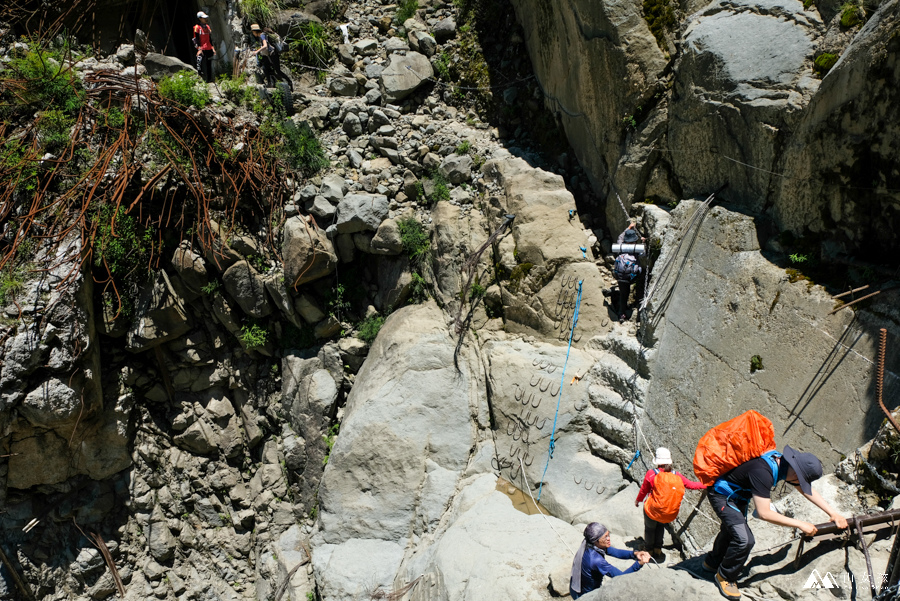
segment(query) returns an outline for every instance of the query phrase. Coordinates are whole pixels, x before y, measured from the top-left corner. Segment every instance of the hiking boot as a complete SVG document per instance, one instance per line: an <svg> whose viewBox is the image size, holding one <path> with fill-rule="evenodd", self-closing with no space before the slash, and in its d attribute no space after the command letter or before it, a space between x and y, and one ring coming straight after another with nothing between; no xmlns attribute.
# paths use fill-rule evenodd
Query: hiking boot
<svg viewBox="0 0 900 601"><path fill-rule="evenodd" d="M660 548L655 548L650 551L651 558L657 563L660 564L664 563L666 560L666 556Z"/></svg>
<svg viewBox="0 0 900 601"><path fill-rule="evenodd" d="M702 561L702 566L701 566L704 571L711 572L715 572L717 568L714 568L708 564L706 560Z"/></svg>
<svg viewBox="0 0 900 601"><path fill-rule="evenodd" d="M727 581L716 571L715 578L715 582L720 592L725 598L735 600L740 599L741 595L737 586L736 583Z"/></svg>

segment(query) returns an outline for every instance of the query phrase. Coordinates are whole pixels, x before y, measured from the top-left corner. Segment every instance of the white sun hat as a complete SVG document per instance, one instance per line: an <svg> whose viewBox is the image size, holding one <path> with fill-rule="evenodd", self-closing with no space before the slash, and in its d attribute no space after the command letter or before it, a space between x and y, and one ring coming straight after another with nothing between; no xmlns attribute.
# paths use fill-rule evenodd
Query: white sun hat
<svg viewBox="0 0 900 601"><path fill-rule="evenodd" d="M669 449L661 447L656 450L656 455L654 459L654 463L658 466L663 465L672 465L672 458Z"/></svg>

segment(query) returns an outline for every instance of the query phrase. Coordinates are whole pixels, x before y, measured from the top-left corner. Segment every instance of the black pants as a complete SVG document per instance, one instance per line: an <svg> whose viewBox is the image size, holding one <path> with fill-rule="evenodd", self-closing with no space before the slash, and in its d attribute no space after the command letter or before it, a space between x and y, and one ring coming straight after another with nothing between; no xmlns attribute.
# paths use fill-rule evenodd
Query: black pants
<svg viewBox="0 0 900 601"><path fill-rule="evenodd" d="M708 495L708 499L714 511L722 523L720 532L716 538L712 549L705 560L710 567L717 569L722 578L729 582L736 582L748 558L755 543L755 539L746 519L746 514L748 502L742 502L733 497L730 503L725 496L710 489Z"/></svg>
<svg viewBox="0 0 900 601"><path fill-rule="evenodd" d="M260 54L260 61L268 87L275 87L277 80L285 81L293 92L293 85L291 79L281 70L280 61L280 56L277 52L267 56Z"/></svg>
<svg viewBox="0 0 900 601"><path fill-rule="evenodd" d="M631 290L631 280L617 280L619 292L619 315L625 315Z"/></svg>
<svg viewBox="0 0 900 601"><path fill-rule="evenodd" d="M196 58L196 68L201 78L208 83L214 82L212 66L212 58L214 54L213 50L203 50Z"/></svg>
<svg viewBox="0 0 900 601"><path fill-rule="evenodd" d="M646 550L650 551L654 549L661 549L664 541L665 524L652 519L644 512L644 539Z"/></svg>

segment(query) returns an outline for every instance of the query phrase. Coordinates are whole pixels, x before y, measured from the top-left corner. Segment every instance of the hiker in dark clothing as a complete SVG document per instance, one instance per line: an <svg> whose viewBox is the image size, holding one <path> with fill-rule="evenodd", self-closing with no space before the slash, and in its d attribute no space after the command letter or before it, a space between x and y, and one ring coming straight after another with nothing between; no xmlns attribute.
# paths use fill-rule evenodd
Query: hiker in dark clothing
<svg viewBox="0 0 900 601"><path fill-rule="evenodd" d="M614 275L617 281L619 293L618 311L620 323L624 323L627 318L626 311L633 281L641 272L641 268L635 256L629 253L622 253L617 256L614 269ZM633 222L618 236L617 244L633 244L645 241L636 230L636 223Z"/></svg>
<svg viewBox="0 0 900 601"><path fill-rule="evenodd" d="M208 22L208 16L205 12L201 11L196 14L200 24L194 25L193 32L193 42L197 51L196 56L196 68L201 77L208 83L214 81L212 66L212 59L216 54L215 48L212 41L211 34L211 28Z"/></svg>
<svg viewBox="0 0 900 601"><path fill-rule="evenodd" d="M251 24L251 32L255 38L260 41L261 46L252 52L258 59L263 70L264 76L266 80L267 87L275 87L277 81L280 80L284 81L288 84L291 91L293 91L293 85L291 79L281 70L280 61L280 53L275 43L277 34L269 28L262 29L258 24Z"/></svg>
<svg viewBox="0 0 900 601"><path fill-rule="evenodd" d="M795 487L811 502L824 511L839 528L847 528L847 520L826 502L818 492L812 490L811 483L821 477L823 472L821 463L813 454L799 452L787 445L781 455L774 451L743 463L717 479L714 485L709 488L708 499L722 524L712 550L707 555L702 567L708 571L716 571L715 581L722 595L729 599L739 599L741 595L737 586L736 581L750 554L755 541L746 519L749 501L753 499L759 518L774 524L799 529L806 535L813 536L816 532L815 525L780 514L773 509L770 501L771 490L778 481L784 481Z"/></svg>
<svg viewBox="0 0 900 601"><path fill-rule="evenodd" d="M584 538L574 558L573 563L570 584L570 594L573 600L600 587L602 583L604 576L613 577L637 571L644 565L650 561L650 554L644 551L635 552L611 547L611 539L609 531L604 525L595 522L588 524L584 531ZM634 559L635 563L623 571L609 564L606 559L607 555L620 559Z"/></svg>

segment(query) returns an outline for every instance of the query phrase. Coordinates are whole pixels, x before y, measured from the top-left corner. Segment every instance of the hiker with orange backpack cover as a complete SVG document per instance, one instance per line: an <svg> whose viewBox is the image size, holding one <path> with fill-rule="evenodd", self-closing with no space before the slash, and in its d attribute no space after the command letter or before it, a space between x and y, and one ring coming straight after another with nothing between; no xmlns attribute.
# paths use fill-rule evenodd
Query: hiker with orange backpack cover
<svg viewBox="0 0 900 601"><path fill-rule="evenodd" d="M665 525L673 522L678 515L685 488L693 490L704 490L706 486L698 482L694 482L673 469L671 453L668 448L657 448L654 460L656 468L647 471L635 502L636 508L646 498L644 505L644 539L645 549L650 553L653 560L660 563L666 560L662 550Z"/></svg>
<svg viewBox="0 0 900 601"><path fill-rule="evenodd" d="M847 528L847 520L810 486L823 475L822 464L815 455L798 451L786 445L782 454L775 451L774 428L768 419L751 410L710 430L701 439L694 457L695 475L705 484L710 485L708 499L715 513L722 523L712 549L703 561L703 569L715 572L715 582L723 597L735 600L741 597L736 581L749 557L755 540L746 518L750 499L754 501L758 517L773 524L799 529L807 536L814 536L817 530L814 524L788 517L777 512L771 504L771 491L780 480L793 486L809 501L824 511L840 529Z"/></svg>

